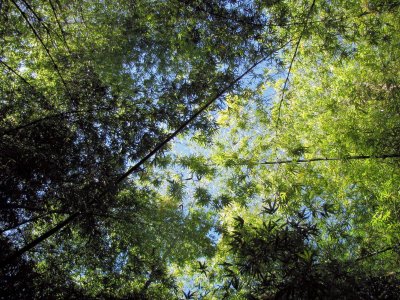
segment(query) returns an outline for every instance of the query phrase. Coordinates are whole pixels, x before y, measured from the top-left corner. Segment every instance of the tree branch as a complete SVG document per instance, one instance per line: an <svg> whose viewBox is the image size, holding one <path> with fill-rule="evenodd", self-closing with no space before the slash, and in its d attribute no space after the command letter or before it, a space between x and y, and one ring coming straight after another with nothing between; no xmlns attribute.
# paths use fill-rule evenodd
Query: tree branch
<svg viewBox="0 0 400 300"><path fill-rule="evenodd" d="M54 118L77 114L84 113L88 113L93 112L98 110L90 109L92 110L74 110L63 112L58 113L40 118L19 126L7 129L0 135L2 136L8 134L14 131L18 131L25 128L32 126L47 120L54 119Z"/></svg>
<svg viewBox="0 0 400 300"><path fill-rule="evenodd" d="M71 51L66 39L65 34L65 33L59 20L56 11L56 9L53 3L52 4L52 0L49 0L50 5L54 16L60 30L62 37L62 39L69 53L71 53Z"/></svg>
<svg viewBox="0 0 400 300"><path fill-rule="evenodd" d="M358 258L354 260L354 262L358 262L365 259L375 256L388 251L394 250L396 246L390 246L388 247L387 247L378 251L373 252L363 256L359 257Z"/></svg>
<svg viewBox="0 0 400 300"><path fill-rule="evenodd" d="M258 162L251 161L247 161L242 163L230 164L234 166L249 165L275 165L295 163L307 163L319 161L337 161L356 160L377 159L396 158L400 158L400 154L385 154L381 155L363 155L339 157L319 157L307 159L278 160L274 161L256 161Z"/></svg>
<svg viewBox="0 0 400 300"><path fill-rule="evenodd" d="M59 68L51 54L49 50L38 33L29 20L26 14L25 13L14 0L11 0L11 1L21 14L31 29L35 36L39 41L45 50L53 65L65 88L70 97L71 98L73 97L72 96L64 79L60 72Z"/></svg>
<svg viewBox="0 0 400 300"><path fill-rule="evenodd" d="M278 115L276 124L276 128L278 128L280 119L281 111L282 104L284 99L285 93L293 65L295 59L297 55L299 46L304 33L307 28L309 18L313 8L315 4L315 0L313 0L306 17L306 21L305 21L303 29L300 34L299 38L296 44L294 53L290 63L287 75L284 84L280 101L279 100Z"/></svg>
<svg viewBox="0 0 400 300"><path fill-rule="evenodd" d="M52 39L51 41L51 32L48 26L42 21L44 19L40 17L26 0L21 0L26 7L27 8L29 9L36 18L38 21L40 25L42 25L45 30L50 38L51 42L52 42L53 46L57 46L56 45ZM58 36L57 32L56 35Z"/></svg>
<svg viewBox="0 0 400 300"><path fill-rule="evenodd" d="M28 223L35 222L37 220L44 218L50 214L51 214L50 211L49 213L45 213L39 216L33 217L33 218L22 221L21 222L8 227L1 230L0 233L1 234L8 231L18 228L23 225Z"/></svg>
<svg viewBox="0 0 400 300"><path fill-rule="evenodd" d="M0 269L1 269L13 262L20 257L51 236L57 232L61 230L67 225L71 223L74 220L81 214L79 213L76 213L72 214L64 220L56 225L56 226L46 232L34 240L4 259L4 260L0 262Z"/></svg>
<svg viewBox="0 0 400 300"><path fill-rule="evenodd" d="M15 75L20 79L33 90L35 94L39 95L40 97L44 98L44 96L38 92L37 91L35 87L31 84L22 76L16 71L1 59L0 58L0 63L7 69Z"/></svg>

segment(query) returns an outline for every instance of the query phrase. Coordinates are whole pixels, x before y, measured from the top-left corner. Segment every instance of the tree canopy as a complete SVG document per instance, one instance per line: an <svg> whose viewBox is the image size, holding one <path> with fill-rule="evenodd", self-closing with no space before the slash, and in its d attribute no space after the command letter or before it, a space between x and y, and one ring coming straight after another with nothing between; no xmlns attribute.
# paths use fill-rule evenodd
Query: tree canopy
<svg viewBox="0 0 400 300"><path fill-rule="evenodd" d="M0 232L0 299L63 299L67 298L104 299L395 299L400 292L400 167L400 46L399 2L392 0L270 0L108 0L104 1L22 0L0 1Z"/></svg>

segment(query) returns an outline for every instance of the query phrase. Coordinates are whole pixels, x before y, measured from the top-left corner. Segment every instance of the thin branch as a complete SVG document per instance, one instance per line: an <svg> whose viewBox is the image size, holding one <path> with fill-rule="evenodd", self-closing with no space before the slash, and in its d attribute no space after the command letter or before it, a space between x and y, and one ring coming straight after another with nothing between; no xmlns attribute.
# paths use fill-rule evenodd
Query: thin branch
<svg viewBox="0 0 400 300"><path fill-rule="evenodd" d="M31 89L35 90L35 88L23 77L16 71L7 64L1 59L0 58L0 63L7 69L19 78L27 85L30 87L31 87Z"/></svg>
<svg viewBox="0 0 400 300"><path fill-rule="evenodd" d="M23 209L31 211L44 211L47 209L23 205L7 204L8 205L4 205L0 206L0 210L8 210L19 209Z"/></svg>
<svg viewBox="0 0 400 300"><path fill-rule="evenodd" d="M354 260L354 262L358 262L365 259L381 254L388 251L394 250L396 246L390 246L381 250L370 253L366 255L360 257Z"/></svg>
<svg viewBox="0 0 400 300"><path fill-rule="evenodd" d="M98 110L90 109L92 110L74 110L63 112L58 113L40 118L19 126L7 129L3 132L1 136L8 134L12 132L18 131L25 128L35 125L44 121L60 117L64 117L70 115L78 114L83 113L88 113L93 112Z"/></svg>
<svg viewBox="0 0 400 300"><path fill-rule="evenodd" d="M4 267L13 262L18 258L20 257L51 236L57 232L61 230L67 225L77 218L80 214L81 213L74 213L61 222L57 224L57 225L40 236L20 249L16 251L1 262L0 263L0 269L4 268Z"/></svg>
<svg viewBox="0 0 400 300"><path fill-rule="evenodd" d="M160 143L143 158L117 179L112 185L107 187L97 198L101 198L108 194L112 189L133 173L139 170L142 165L146 162L181 132L201 114L205 111L218 99L228 91L255 68L277 51L286 47L287 43L278 49L273 51L252 65L238 77L230 83L207 102L195 113L186 121L182 123L179 127L164 140ZM16 259L24 254L51 236L64 228L80 216L81 212L75 212L52 228L31 242L15 252L11 255L5 258L5 260L0 263L0 269L11 263Z"/></svg>
<svg viewBox="0 0 400 300"><path fill-rule="evenodd" d="M307 163L319 161L339 161L356 160L377 159L396 158L400 158L400 154L384 154L382 155L359 155L355 156L335 157L331 158L327 157L319 157L307 159L280 160L272 161L248 161L241 163L233 164L229 164L234 166L247 165L278 165L282 164L301 163Z"/></svg>
<svg viewBox="0 0 400 300"><path fill-rule="evenodd" d="M30 83L26 79L10 66L6 63L0 58L0 63L8 70L15 75L21 80L28 86L29 86L32 91L35 95L39 97L39 99L46 101L46 103L50 103L43 93L40 92ZM8 131L7 129L6 132Z"/></svg>
<svg viewBox="0 0 400 300"><path fill-rule="evenodd" d="M35 87L31 84L21 75L6 63L1 59L0 58L0 63L7 69L19 78L35 92L35 94L36 94L44 98L44 96L38 92L37 91Z"/></svg>
<svg viewBox="0 0 400 300"><path fill-rule="evenodd" d="M48 35L48 38L49 36L52 43L54 47L55 46L57 45L54 42L54 40L51 40L51 35L52 35L50 30L46 24L42 21L44 19L40 17L30 5L27 1L23 0L21 0L24 4L32 13L36 18L38 20L39 24L43 26L43 27L46 31ZM58 36L57 32L56 35Z"/></svg>
<svg viewBox="0 0 400 300"><path fill-rule="evenodd" d="M10 0L19 11L31 29L35 36L39 41L45 50L52 63L66 90L70 97L72 98L71 94L65 81L59 69L59 68L51 54L49 50L38 33L29 20L27 16L23 10L19 7L15 0Z"/></svg>
<svg viewBox="0 0 400 300"><path fill-rule="evenodd" d="M34 217L30 219L25 220L1 230L0 233L1 234L8 231L13 230L20 227L20 226L25 225L25 224L34 222L40 219L44 218L50 214L52 214L49 212L44 214L43 214L39 216Z"/></svg>
<svg viewBox="0 0 400 300"><path fill-rule="evenodd" d="M12 205L11 204L4 206L0 206L0 210L6 210L23 209L28 211L39 212L55 213L64 214L71 214L72 212L59 209L49 210L45 208L39 208L30 206L20 205Z"/></svg>
<svg viewBox="0 0 400 300"><path fill-rule="evenodd" d="M71 51L66 39L65 34L65 33L61 24L58 18L56 11L56 9L53 3L52 4L52 0L49 0L50 5L54 16L60 30L62 37L62 39L69 53L71 53Z"/></svg>
<svg viewBox="0 0 400 300"><path fill-rule="evenodd" d="M295 50L289 66L288 72L285 80L280 101L279 100L278 115L276 125L277 128L279 125L282 104L284 100L285 93L290 76L294 61L297 55L299 46L302 38L307 28L309 18L313 8L315 4L315 0L312 3L307 14L303 29L301 32L295 47Z"/></svg>
<svg viewBox="0 0 400 300"><path fill-rule="evenodd" d="M71 53L70 49L67 43L65 38L65 34L59 21L56 14L55 9L51 1L52 0L49 0L52 11L55 17L57 23L61 31L61 37L54 29L54 31L49 28L42 20L43 18L40 17L30 5L26 0L22 0L26 7L31 11L38 21L45 29L50 39L53 44L54 47L57 44L53 42L55 41L51 39L52 35L52 31L59 39L61 39L65 45L67 49L68 53Z"/></svg>

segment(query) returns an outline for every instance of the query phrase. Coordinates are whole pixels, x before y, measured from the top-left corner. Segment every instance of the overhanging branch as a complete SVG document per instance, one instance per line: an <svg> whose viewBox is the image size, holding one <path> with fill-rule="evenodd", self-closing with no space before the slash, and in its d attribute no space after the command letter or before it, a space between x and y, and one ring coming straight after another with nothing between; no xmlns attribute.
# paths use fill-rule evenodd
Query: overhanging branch
<svg viewBox="0 0 400 300"><path fill-rule="evenodd" d="M357 155L353 156L335 157L318 157L307 159L290 159L286 160L266 161L253 161L249 160L239 163L235 163L227 165L227 167L232 166L241 166L264 165L270 165L291 164L308 163L322 161L337 161L358 160L377 159L396 158L400 158L400 154L384 154L380 155Z"/></svg>

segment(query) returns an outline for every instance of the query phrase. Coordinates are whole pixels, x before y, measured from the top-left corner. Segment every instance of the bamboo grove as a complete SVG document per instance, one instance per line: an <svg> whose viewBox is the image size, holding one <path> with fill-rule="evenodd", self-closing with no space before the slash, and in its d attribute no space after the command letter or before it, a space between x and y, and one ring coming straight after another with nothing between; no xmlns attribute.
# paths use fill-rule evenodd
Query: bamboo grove
<svg viewBox="0 0 400 300"><path fill-rule="evenodd" d="M394 0L116 0L95 1L32 0L2 0L0 4L0 268L0 299L396 299L400 293L400 158L400 43L399 2Z"/></svg>

